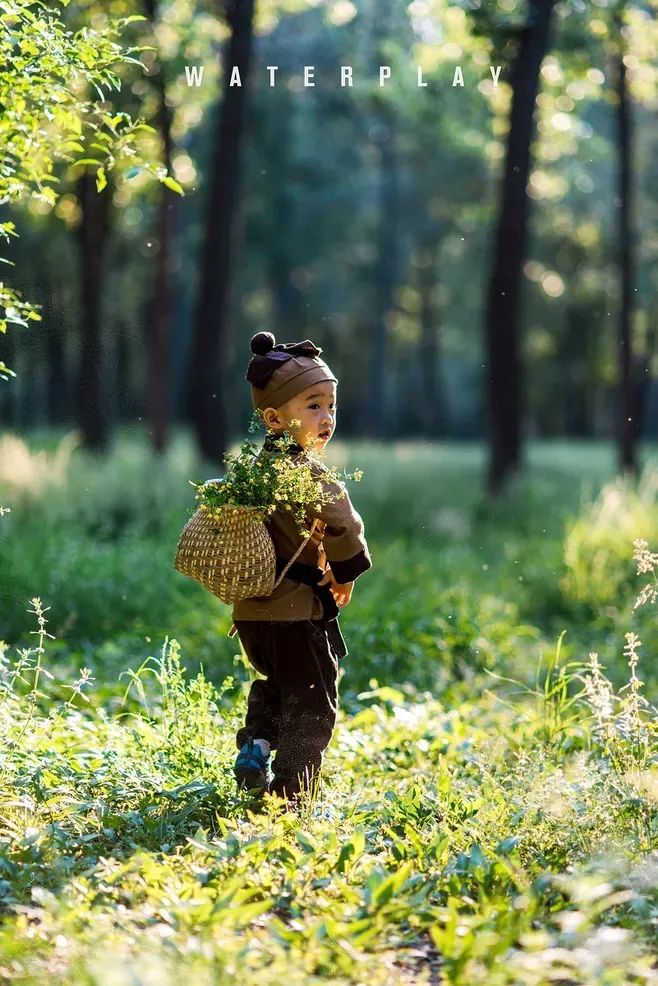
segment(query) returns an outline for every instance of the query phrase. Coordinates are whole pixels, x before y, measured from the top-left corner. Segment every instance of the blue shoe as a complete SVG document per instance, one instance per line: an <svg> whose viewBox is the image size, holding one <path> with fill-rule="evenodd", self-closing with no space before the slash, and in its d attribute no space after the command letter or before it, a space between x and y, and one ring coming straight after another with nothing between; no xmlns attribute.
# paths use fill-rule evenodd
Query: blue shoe
<svg viewBox="0 0 658 986"><path fill-rule="evenodd" d="M260 792L267 790L271 779L270 765L270 756L263 754L259 746L255 745L252 737L240 749L234 765L234 776L239 787L248 790L256 790Z"/></svg>
<svg viewBox="0 0 658 986"><path fill-rule="evenodd" d="M335 809L330 805L323 806L325 807L316 806L311 813L311 817L324 820L333 821L338 821L338 815Z"/></svg>

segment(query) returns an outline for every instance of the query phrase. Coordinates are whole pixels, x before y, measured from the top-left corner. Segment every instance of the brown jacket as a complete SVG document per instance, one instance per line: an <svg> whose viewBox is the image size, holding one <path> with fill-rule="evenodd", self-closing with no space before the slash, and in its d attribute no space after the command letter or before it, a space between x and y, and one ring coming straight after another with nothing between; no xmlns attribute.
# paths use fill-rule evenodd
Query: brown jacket
<svg viewBox="0 0 658 986"><path fill-rule="evenodd" d="M344 485L324 481L324 488L336 494L344 489L344 495L316 511L312 506L306 510L305 526L310 530L314 519L318 517L318 523L311 537L297 558L298 563L323 569L328 562L338 583L351 582L370 568L372 564L364 534L364 525L361 517L354 508ZM270 596L251 597L233 604L233 621L246 620L285 621L311 619L322 619L325 615L322 601L310 585L285 577ZM278 557L289 560L302 542L292 512L277 508L266 520ZM301 446L293 445L290 453L299 461L305 461ZM313 474L319 477L327 470L322 464L313 464ZM268 436L265 441L266 448L274 436Z"/></svg>

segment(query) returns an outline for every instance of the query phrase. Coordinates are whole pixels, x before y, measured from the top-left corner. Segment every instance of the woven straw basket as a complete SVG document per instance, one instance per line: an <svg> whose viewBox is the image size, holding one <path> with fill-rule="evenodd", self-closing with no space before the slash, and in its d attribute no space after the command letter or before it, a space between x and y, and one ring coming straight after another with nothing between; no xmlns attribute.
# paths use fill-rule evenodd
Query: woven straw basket
<svg viewBox="0 0 658 986"><path fill-rule="evenodd" d="M308 541L304 540L276 580L276 552L266 524L257 517L258 509L253 507L224 505L218 508L219 517L210 517L208 511L198 509L186 524L180 536L174 562L174 569L195 580L225 603L231 604L250 597L271 595ZM314 521L311 533L318 522Z"/></svg>
<svg viewBox="0 0 658 986"><path fill-rule="evenodd" d="M264 522L258 519L256 508L224 505L220 508L218 518L199 508L185 525L178 543L174 565L175 570L194 579L227 604L253 596L268 596L274 589L276 559L274 546Z"/></svg>

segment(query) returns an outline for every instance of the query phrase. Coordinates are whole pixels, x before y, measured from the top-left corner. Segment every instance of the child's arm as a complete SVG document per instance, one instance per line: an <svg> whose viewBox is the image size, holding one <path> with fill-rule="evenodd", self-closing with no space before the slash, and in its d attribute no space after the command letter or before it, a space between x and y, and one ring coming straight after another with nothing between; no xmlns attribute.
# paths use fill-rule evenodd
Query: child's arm
<svg viewBox="0 0 658 986"><path fill-rule="evenodd" d="M363 520L353 506L344 484L330 483L323 479L324 488L335 495L342 492L342 496L316 510L312 507L308 508L307 516L311 519L318 517L326 524L323 534L322 546L332 573L327 577L327 572L320 584L334 583L335 587L340 587L340 595L347 596L348 603L351 595L351 584L362 574L373 567L365 537Z"/></svg>

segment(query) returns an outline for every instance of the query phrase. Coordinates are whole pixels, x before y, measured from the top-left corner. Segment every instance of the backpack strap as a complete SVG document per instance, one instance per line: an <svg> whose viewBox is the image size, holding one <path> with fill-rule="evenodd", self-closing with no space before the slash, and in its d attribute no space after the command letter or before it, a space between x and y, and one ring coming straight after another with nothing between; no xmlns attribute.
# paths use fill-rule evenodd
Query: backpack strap
<svg viewBox="0 0 658 986"><path fill-rule="evenodd" d="M280 574L275 583L273 590L277 588L292 564L294 563L310 539L318 523L318 518L315 518L311 527L308 538L303 539L302 542L292 557L288 562Z"/></svg>

